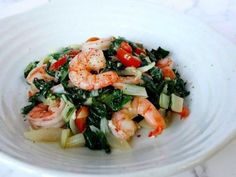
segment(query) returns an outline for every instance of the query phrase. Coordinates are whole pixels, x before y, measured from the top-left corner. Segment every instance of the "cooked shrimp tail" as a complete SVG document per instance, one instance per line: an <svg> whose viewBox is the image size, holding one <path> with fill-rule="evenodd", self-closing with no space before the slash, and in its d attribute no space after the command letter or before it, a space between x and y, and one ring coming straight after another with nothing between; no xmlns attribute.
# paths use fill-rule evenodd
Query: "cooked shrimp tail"
<svg viewBox="0 0 236 177"><path fill-rule="evenodd" d="M150 131L148 136L150 137L154 137L160 134L161 134L164 129L164 127L162 126L158 126L155 130L151 131Z"/></svg>
<svg viewBox="0 0 236 177"><path fill-rule="evenodd" d="M138 115L139 115L143 116L146 121L154 130L149 133L149 137L154 136L161 134L165 127L165 123L164 119L155 107L150 101L145 98L139 97L135 97L132 102L132 103L128 105L121 110L117 112L115 112L112 116L112 122L115 127L110 126L114 135L118 137L126 140L133 136L135 133L137 129L137 125L135 125L135 122L131 119L133 118Z"/></svg>

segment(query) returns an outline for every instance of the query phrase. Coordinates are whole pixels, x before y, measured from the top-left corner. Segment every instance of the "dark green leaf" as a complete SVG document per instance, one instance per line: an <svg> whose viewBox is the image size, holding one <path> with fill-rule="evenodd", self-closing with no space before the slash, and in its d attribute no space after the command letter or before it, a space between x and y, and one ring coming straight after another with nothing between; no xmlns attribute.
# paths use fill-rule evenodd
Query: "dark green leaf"
<svg viewBox="0 0 236 177"><path fill-rule="evenodd" d="M160 47L156 50L152 49L151 52L155 57L157 61L158 60L159 60L164 58L169 55L169 51L166 50Z"/></svg>
<svg viewBox="0 0 236 177"><path fill-rule="evenodd" d="M141 55L139 55L139 59L142 61L142 65L140 66L145 66L149 64L145 58L147 56Z"/></svg>
<svg viewBox="0 0 236 177"><path fill-rule="evenodd" d="M90 115L96 118L100 119L104 118L108 119L110 118L110 114L107 112L109 111L106 105L102 103L97 101L97 100L93 98L93 102L91 106L90 107ZM99 127L98 125L97 127Z"/></svg>
<svg viewBox="0 0 236 177"><path fill-rule="evenodd" d="M157 60L154 54L148 50L146 48L146 53L148 57L149 57L152 62L158 61Z"/></svg>
<svg viewBox="0 0 236 177"><path fill-rule="evenodd" d="M69 88L68 83L67 81L63 81L62 84L65 90L68 94L66 94L66 95L71 102L77 107L78 107L84 103L89 96L89 92L78 88L79 87L70 87Z"/></svg>
<svg viewBox="0 0 236 177"><path fill-rule="evenodd" d="M104 55L106 59L106 67L101 71L104 72L112 70L117 71L122 70L126 67L119 61L111 58L108 54L109 53L107 49L106 51L103 51Z"/></svg>
<svg viewBox="0 0 236 177"><path fill-rule="evenodd" d="M159 104L158 101L161 93L165 85L165 82L163 82L155 83L153 79L147 76L143 75L142 78L144 82L144 84L143 84L145 87L147 91L148 97L149 100L158 108L159 108Z"/></svg>
<svg viewBox="0 0 236 177"><path fill-rule="evenodd" d="M68 70L69 66L69 60L67 60L67 61L64 65L60 67L58 71L56 71L56 78L61 82L68 81L69 79L68 75L69 69Z"/></svg>
<svg viewBox="0 0 236 177"><path fill-rule="evenodd" d="M161 70L159 68L155 67L154 66L151 70L150 68L150 72L149 70L151 77L152 75L153 80L157 83L161 82L163 80L163 76Z"/></svg>
<svg viewBox="0 0 236 177"><path fill-rule="evenodd" d="M57 84L53 81L51 81L47 82L42 79L38 79L36 77L33 82L36 87L40 92L40 94L45 96L50 90L54 85L55 85Z"/></svg>
<svg viewBox="0 0 236 177"><path fill-rule="evenodd" d="M114 90L110 90L106 92L105 92L99 96L98 100L104 103L110 108L111 108L112 111L118 111L128 102L132 99L132 96L126 95L123 94L121 90L113 89Z"/></svg>
<svg viewBox="0 0 236 177"><path fill-rule="evenodd" d="M85 146L87 146L89 148L93 150L97 150L104 149L106 153L110 153L111 150L104 133L100 131L99 132L95 132L91 131L92 130L88 127L84 133L83 133L85 140Z"/></svg>
<svg viewBox="0 0 236 177"><path fill-rule="evenodd" d="M55 77L56 72L52 70L50 70L51 63L49 62L48 62L46 67L45 70L47 74L53 77Z"/></svg>
<svg viewBox="0 0 236 177"><path fill-rule="evenodd" d="M176 71L175 70L176 78L175 80L167 80L165 81L168 86L167 88L168 88L167 90L169 95L173 93L183 98L188 96L190 93L186 88L186 84L187 84L181 77L179 73Z"/></svg>
<svg viewBox="0 0 236 177"><path fill-rule="evenodd" d="M61 56L62 54L58 52L52 54L50 55L54 58L52 59L58 60Z"/></svg>

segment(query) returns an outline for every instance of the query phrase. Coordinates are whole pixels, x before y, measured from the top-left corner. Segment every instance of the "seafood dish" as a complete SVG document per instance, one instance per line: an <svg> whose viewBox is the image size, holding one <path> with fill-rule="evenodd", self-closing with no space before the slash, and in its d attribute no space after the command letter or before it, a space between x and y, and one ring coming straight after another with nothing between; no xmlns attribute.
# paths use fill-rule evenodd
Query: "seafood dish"
<svg viewBox="0 0 236 177"><path fill-rule="evenodd" d="M175 69L173 60L169 51L161 47L149 50L142 43L133 42L122 37L112 37L104 38L92 37L83 43L62 48L48 55L37 61L33 61L25 68L24 73L25 80L28 85L28 105L22 108L22 113L25 117L29 125L29 129L24 134L25 138L37 142L59 142L62 148L83 147L87 147L93 150L103 150L107 153L111 152L112 148L117 149L131 149L130 142L140 129L148 129L148 134L142 136L157 138L164 130L170 126L175 114L181 119L189 117L190 111L185 99L190 93L187 88L187 82L182 79L180 73Z"/></svg>

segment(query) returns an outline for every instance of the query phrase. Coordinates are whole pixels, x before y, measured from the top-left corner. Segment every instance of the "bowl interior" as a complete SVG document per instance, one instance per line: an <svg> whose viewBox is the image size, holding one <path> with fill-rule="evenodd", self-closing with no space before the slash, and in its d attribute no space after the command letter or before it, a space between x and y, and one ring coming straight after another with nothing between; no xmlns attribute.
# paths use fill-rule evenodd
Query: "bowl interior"
<svg viewBox="0 0 236 177"><path fill-rule="evenodd" d="M235 47L203 25L182 15L178 15L149 3L130 1L123 1L119 2L104 0L95 2L91 0L85 2L71 1L71 3L57 2L16 17L9 18L0 22L0 33L1 37L0 46L1 51L0 56L1 75L0 82L0 150L11 157L32 165L54 170L85 174L113 174L136 172L155 168L156 172L162 174L172 173L182 168L186 168L214 149L234 131L235 121L232 116L235 112L235 102L234 87L236 62L232 60L232 56L236 56ZM91 36L107 37L112 36L122 36L133 41L141 42L149 49L161 46L171 51L176 67L188 82L188 86L191 93L187 102L191 111L189 118L183 121L176 119L170 128L166 129L162 135L157 138L147 138L147 132L143 130L141 138L134 138L132 145L133 149L129 151L121 151L115 150L108 155L101 151L92 151L85 148L62 150L58 144L45 144L33 143L24 139L23 133L28 127L19 111L26 103L27 86L23 77L23 70L29 62L40 58L58 48L73 44L82 42ZM228 62L221 62L224 58ZM125 8L122 4L126 4Z"/></svg>

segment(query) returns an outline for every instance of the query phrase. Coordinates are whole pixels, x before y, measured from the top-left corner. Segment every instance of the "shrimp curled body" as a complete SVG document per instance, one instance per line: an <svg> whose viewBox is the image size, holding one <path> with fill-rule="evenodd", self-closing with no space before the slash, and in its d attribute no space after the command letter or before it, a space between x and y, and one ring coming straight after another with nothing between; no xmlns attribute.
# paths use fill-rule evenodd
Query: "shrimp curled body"
<svg viewBox="0 0 236 177"><path fill-rule="evenodd" d="M30 111L28 115L28 119L33 129L41 128L50 128L52 127L59 128L64 125L64 121L62 115L62 111L65 106L65 105L64 101L60 101L58 99L54 105L46 105L42 103L41 103L37 105Z"/></svg>
<svg viewBox="0 0 236 177"><path fill-rule="evenodd" d="M163 118L159 112L152 103L148 100L144 98L140 97L135 97L131 103L129 105L117 112L113 113L111 122L109 122L109 126L112 132L116 137L127 140L134 135L138 127L137 124L131 119L139 115L143 116L146 121L154 130L149 133L149 137L158 135L162 132L165 127L165 122Z"/></svg>
<svg viewBox="0 0 236 177"><path fill-rule="evenodd" d="M54 79L54 78L46 73L46 65L44 64L45 65L38 66L35 68L31 70L26 79L27 81L30 85L30 89L28 93L28 95L29 97L33 95L39 91L35 86L34 83L34 79L41 79L48 82L49 81L55 80Z"/></svg>
<svg viewBox="0 0 236 177"><path fill-rule="evenodd" d="M86 90L90 90L99 89L111 85L117 81L118 77L117 73L112 71L96 74L92 74L91 71L93 71L100 72L98 71L106 66L106 60L103 54L102 50L96 49L91 49L89 50L80 52L77 56L73 58L69 65L69 77L72 83L76 86L82 89Z"/></svg>
<svg viewBox="0 0 236 177"><path fill-rule="evenodd" d="M27 77L26 79L29 84L33 84L33 82L35 78L39 79L43 79L45 81L49 81L54 80L54 78L46 73L45 69L46 67L46 65L41 65L43 66L39 66L30 71L30 72Z"/></svg>

